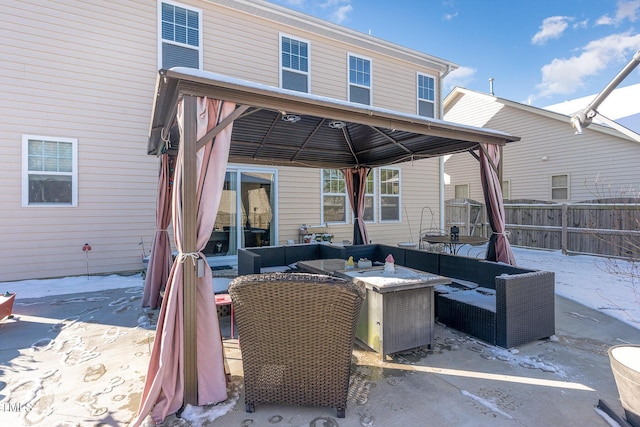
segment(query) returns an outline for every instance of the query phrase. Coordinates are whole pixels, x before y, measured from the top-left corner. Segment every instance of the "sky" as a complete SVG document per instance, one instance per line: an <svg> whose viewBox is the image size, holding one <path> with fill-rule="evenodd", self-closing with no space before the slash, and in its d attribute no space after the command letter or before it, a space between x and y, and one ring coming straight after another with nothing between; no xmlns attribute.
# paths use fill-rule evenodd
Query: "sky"
<svg viewBox="0 0 640 427"><path fill-rule="evenodd" d="M543 107L581 97L597 94L625 67L640 49L640 0L396 0L392 2L373 0L268 0L274 3L455 63L460 67L448 76L442 89L445 96L455 85L486 93L490 91L489 78L493 79L494 94L500 97L538 107ZM623 87L640 82L639 66L619 86Z"/></svg>

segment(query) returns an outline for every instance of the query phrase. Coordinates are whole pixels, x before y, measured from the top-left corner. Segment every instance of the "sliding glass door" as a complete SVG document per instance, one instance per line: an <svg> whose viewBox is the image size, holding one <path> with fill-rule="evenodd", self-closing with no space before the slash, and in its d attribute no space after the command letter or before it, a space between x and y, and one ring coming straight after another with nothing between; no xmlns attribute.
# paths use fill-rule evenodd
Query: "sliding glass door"
<svg viewBox="0 0 640 427"><path fill-rule="evenodd" d="M231 262L236 257L238 248L263 246L271 245L276 240L276 218L275 214L276 186L276 171L261 169L238 169L227 169L219 210L217 214L213 233L205 250L205 255L210 258L210 263L218 261Z"/></svg>

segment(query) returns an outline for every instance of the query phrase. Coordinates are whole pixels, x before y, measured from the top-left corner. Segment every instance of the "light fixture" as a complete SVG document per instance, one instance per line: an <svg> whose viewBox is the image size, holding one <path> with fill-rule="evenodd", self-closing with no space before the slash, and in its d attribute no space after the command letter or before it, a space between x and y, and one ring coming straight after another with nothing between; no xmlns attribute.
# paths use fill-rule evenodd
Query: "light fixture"
<svg viewBox="0 0 640 427"><path fill-rule="evenodd" d="M297 122L301 120L301 118L299 115L293 114L283 114L282 117L282 121L293 123Z"/></svg>
<svg viewBox="0 0 640 427"><path fill-rule="evenodd" d="M333 120L329 122L329 127L333 129L340 129L344 128L347 125L346 122L338 120Z"/></svg>

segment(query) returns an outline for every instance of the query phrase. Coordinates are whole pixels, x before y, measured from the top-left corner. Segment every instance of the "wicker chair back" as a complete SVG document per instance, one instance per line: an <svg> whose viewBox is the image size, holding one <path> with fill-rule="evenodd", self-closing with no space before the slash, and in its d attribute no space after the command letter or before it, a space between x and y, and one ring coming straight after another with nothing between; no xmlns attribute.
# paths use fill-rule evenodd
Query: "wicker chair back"
<svg viewBox="0 0 640 427"><path fill-rule="evenodd" d="M272 273L240 276L229 282L229 293L233 301L236 323L239 335L244 375L245 404L247 412L253 412L257 403L336 407L339 417L344 417L348 393L352 352L360 309L364 298L364 290L353 282L329 276L300 273Z"/></svg>

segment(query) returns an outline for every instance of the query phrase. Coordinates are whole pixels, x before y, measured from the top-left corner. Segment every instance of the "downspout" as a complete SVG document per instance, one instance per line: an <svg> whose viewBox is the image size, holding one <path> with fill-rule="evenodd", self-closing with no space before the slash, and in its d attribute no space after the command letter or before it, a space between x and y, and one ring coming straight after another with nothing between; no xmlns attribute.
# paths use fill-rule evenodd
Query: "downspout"
<svg viewBox="0 0 640 427"><path fill-rule="evenodd" d="M439 156L439 216L440 230L445 230L445 185L444 181L445 171L445 167L444 156ZM443 89L443 80L449 73L453 71L451 64L448 64L446 72L441 75L439 85L440 107L439 118L444 121Z"/></svg>

